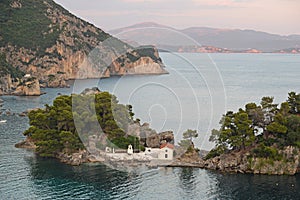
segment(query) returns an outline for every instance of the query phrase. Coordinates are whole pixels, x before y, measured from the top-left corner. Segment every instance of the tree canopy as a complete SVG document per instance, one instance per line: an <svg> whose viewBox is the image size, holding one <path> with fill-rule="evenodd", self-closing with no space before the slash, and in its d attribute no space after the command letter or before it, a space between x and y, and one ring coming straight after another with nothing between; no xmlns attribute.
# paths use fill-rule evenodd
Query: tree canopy
<svg viewBox="0 0 300 200"><path fill-rule="evenodd" d="M120 148L126 148L129 143L133 144L135 146L139 146L139 141L136 137L126 135L128 124L133 121L133 116L132 107L124 105L118 103L117 98L107 92L102 92L94 95L83 95L59 96L53 101L53 105L45 105L45 108L31 111L28 116L30 121L30 128L24 132L24 135L29 137L34 141L37 146L37 151L41 156L54 157L60 152L72 153L84 148L84 144L88 144L89 140L89 136L96 135L105 139ZM97 146L101 147L101 143Z"/></svg>
<svg viewBox="0 0 300 200"><path fill-rule="evenodd" d="M182 140L178 143L180 147L181 147L187 150L187 152L193 151L194 149L193 138L197 138L198 136L197 130L194 130L188 129L184 132L183 133L183 140Z"/></svg>
<svg viewBox="0 0 300 200"><path fill-rule="evenodd" d="M274 97L263 97L259 106L254 103L249 103L245 105L245 109L240 109L236 113L231 111L227 112L222 118L220 122L221 126L219 130L213 130L209 140L216 143L216 147L209 153L208 157L213 157L221 154L225 152L244 150L248 148L252 149L253 154L257 156L269 156L277 159L278 149L282 149L287 146L294 146L300 148L300 94L296 94L294 91L288 94L287 101L280 104L279 108L277 104L273 104Z"/></svg>

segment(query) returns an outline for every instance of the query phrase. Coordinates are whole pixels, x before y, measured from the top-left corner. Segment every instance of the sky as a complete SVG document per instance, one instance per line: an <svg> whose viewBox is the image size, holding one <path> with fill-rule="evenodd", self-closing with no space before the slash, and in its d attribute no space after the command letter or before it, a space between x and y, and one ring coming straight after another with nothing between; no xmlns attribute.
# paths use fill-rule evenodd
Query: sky
<svg viewBox="0 0 300 200"><path fill-rule="evenodd" d="M118 28L129 26L137 23L148 22L154 22L180 29L191 27L209 27L227 29L249 29L283 35L300 34L300 0L54 0L74 14L92 23L98 27L106 31Z"/></svg>

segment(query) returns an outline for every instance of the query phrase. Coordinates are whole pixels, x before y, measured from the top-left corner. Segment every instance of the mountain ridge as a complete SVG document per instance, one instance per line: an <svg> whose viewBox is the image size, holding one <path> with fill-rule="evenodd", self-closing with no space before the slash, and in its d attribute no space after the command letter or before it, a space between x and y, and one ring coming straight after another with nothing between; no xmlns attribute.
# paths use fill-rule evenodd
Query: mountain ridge
<svg viewBox="0 0 300 200"><path fill-rule="evenodd" d="M4 55L6 61L9 65L22 72L38 78L42 87L63 87L67 86L65 81L70 79L99 78L114 75L139 74L160 74L167 73L159 56L157 49L152 46L144 46L135 48L110 35L92 24L77 17L52 0L4 0L0 2L0 53ZM20 83L21 75L13 79L12 87L4 86L0 84L0 94L7 94L16 89Z"/></svg>
<svg viewBox="0 0 300 200"><path fill-rule="evenodd" d="M207 27L190 27L182 29L178 29L171 27L152 22L147 22L145 23L141 23L130 26L112 30L108 32L115 35L117 35L122 39L128 40L130 38L136 42L142 44L148 41L153 43L159 48L169 45L175 46L170 38L171 37L179 37L181 34L181 40L185 40L186 44L176 45L179 46L191 46L200 45L228 49L237 52L253 49L263 52L278 52L278 51L292 48L296 49L300 48L300 35L295 34L287 35L280 35L266 32L247 29L223 29ZM163 28L170 29L170 32L165 31L165 33L155 29ZM140 29L144 29L147 28L147 32L139 31ZM148 35L142 38L142 34ZM169 37L162 35L167 33ZM194 39L194 43L190 41ZM177 34L173 33L177 31ZM151 39L148 37L154 37Z"/></svg>

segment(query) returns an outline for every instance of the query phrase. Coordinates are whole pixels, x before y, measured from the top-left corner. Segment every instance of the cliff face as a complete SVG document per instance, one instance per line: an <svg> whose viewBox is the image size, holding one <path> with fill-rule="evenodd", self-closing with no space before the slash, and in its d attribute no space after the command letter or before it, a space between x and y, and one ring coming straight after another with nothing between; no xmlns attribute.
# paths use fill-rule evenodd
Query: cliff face
<svg viewBox="0 0 300 200"><path fill-rule="evenodd" d="M147 123L140 125L140 123L131 123L133 124L129 124L127 130L127 134L129 135L138 137L140 139L140 143L147 147L155 148L159 148L162 144L167 143L175 144L174 143L174 136L173 131L167 131L159 133L158 134L155 130L151 129L149 124Z"/></svg>
<svg viewBox="0 0 300 200"><path fill-rule="evenodd" d="M19 85L17 86L15 90L12 94L14 95L21 96L37 96L41 95L40 86L38 79L34 78L29 78L29 79L21 81Z"/></svg>
<svg viewBox="0 0 300 200"><path fill-rule="evenodd" d="M244 151L225 153L219 156L205 160L199 157L199 153L194 151L186 152L174 161L170 166L177 167L194 167L207 169L211 170L215 170L228 173L243 173L254 174L277 175L294 175L300 173L299 154L299 148L289 146L280 151L282 154L282 158L278 160L270 159L272 158L253 157L249 151Z"/></svg>
<svg viewBox="0 0 300 200"><path fill-rule="evenodd" d="M29 78L25 78L14 80L12 79L10 74L7 74L7 75L0 77L0 95L7 95L26 96L37 96L41 95L41 93L39 81L37 78L33 77Z"/></svg>
<svg viewBox="0 0 300 200"><path fill-rule="evenodd" d="M65 86L64 80L75 79L108 77L112 75L141 74L159 74L166 73L161 60L155 48L150 46L136 49L104 32L93 25L78 18L51 0L38 1L34 0L5 0L0 3L0 52L5 54L8 63L24 72L38 78L41 83L46 87L54 87Z"/></svg>
<svg viewBox="0 0 300 200"><path fill-rule="evenodd" d="M12 88L12 82L11 77L8 73L7 75L2 75L2 77L0 77L0 95L6 94L10 92Z"/></svg>
<svg viewBox="0 0 300 200"><path fill-rule="evenodd" d="M201 167L214 170L219 170L225 172L243 173L262 174L282 175L284 174L289 175L293 175L299 172L299 149L294 147L290 146L281 151L283 157L279 160L274 160L266 158L251 157L249 152L233 152L229 154L224 154L211 159L207 160L203 162Z"/></svg>

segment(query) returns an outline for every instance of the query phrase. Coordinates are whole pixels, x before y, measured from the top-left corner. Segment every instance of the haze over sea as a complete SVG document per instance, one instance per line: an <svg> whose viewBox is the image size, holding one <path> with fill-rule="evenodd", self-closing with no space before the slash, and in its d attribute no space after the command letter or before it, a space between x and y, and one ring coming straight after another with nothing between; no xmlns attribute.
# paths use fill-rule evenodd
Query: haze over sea
<svg viewBox="0 0 300 200"><path fill-rule="evenodd" d="M45 104L50 104L59 93L64 94L77 93L88 87L93 87L98 85L101 90L111 92L117 96L121 103L132 104L137 118L144 122L149 122L156 131L173 130L177 141L181 138L180 134L188 128L197 129L200 135L196 142L197 146L208 150L213 146L206 141L212 128L218 128L218 123L222 115L228 110L236 110L250 102L259 103L262 96L275 96L275 102L283 102L287 97L287 93L291 91L300 92L300 56L287 54L178 54L161 53L162 58L170 74L155 76L137 76L115 77L98 80L76 80L72 88L45 89L46 94L39 97L26 97L4 96L0 98L4 100L3 112L8 110L13 114L9 116L1 114L0 119L4 119L8 122L0 125L0 199L300 199L300 176L270 176L231 174L224 174L200 169L184 168L133 169L126 171L118 171L99 164L90 164L74 167L62 164L52 159L43 159L39 158L29 151L14 148L14 144L23 139L22 133L28 126L28 119L20 117L13 113L19 113L30 108L41 107Z"/></svg>

